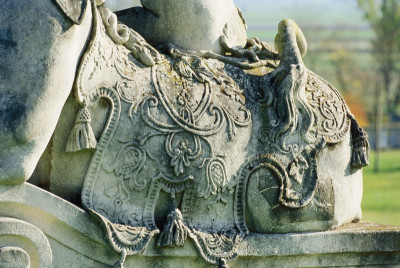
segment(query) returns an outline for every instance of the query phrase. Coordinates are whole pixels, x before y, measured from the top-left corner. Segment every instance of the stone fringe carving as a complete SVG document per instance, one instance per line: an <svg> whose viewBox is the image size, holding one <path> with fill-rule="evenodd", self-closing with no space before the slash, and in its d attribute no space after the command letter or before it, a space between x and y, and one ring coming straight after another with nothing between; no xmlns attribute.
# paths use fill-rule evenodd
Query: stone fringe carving
<svg viewBox="0 0 400 268"><path fill-rule="evenodd" d="M120 260L115 263L113 267L122 267L127 255L132 255L140 253L148 244L153 236L160 232L157 230L150 231L145 227L134 227L127 225L116 224L111 222L106 218L94 210L89 209L89 211L95 218L99 220L101 224L104 228L107 234L107 238L115 251L121 254Z"/></svg>
<svg viewBox="0 0 400 268"><path fill-rule="evenodd" d="M351 167L358 169L369 165L369 148L368 135L360 126L336 88L335 88L328 82L324 79L317 75L309 71L315 78L314 78L312 83L314 87L320 87L324 85L328 86L333 93L335 98L342 103L341 113L346 114L347 122L342 121L342 123L337 121L336 117L332 114L330 115L322 110L329 105L327 98L320 107L322 113L327 119L331 120L323 122L324 132L331 133L333 129L340 129L340 132L336 133L332 136L323 136L327 143L333 143L340 142L349 129L350 128L352 140L352 148ZM332 121L333 118L336 121ZM315 100L317 99L313 97Z"/></svg>

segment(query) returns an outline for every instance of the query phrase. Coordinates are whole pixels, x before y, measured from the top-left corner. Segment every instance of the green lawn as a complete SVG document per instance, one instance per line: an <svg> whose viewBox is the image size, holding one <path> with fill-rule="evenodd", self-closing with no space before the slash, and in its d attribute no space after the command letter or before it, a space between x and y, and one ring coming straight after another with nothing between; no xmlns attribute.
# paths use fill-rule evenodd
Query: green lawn
<svg viewBox="0 0 400 268"><path fill-rule="evenodd" d="M363 212L363 220L395 225L400 225L400 150L394 151L386 151L381 153L381 168L380 172L376 173L373 171L374 163L374 154L371 152L370 165L363 170L364 177L364 190L362 206Z"/></svg>

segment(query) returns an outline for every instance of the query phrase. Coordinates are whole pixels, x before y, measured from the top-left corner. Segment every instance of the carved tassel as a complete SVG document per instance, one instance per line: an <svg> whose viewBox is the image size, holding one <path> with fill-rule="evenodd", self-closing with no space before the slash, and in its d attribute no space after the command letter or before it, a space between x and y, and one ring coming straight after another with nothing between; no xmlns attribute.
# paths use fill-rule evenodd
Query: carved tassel
<svg viewBox="0 0 400 268"><path fill-rule="evenodd" d="M368 136L366 132L358 125L358 123L352 114L348 115L351 121L351 125L352 147L352 151L351 164L352 168L361 168L369 165L369 147Z"/></svg>
<svg viewBox="0 0 400 268"><path fill-rule="evenodd" d="M369 143L367 137L368 136L363 136L353 140L352 148L352 152L351 165L354 168L361 168L369 165Z"/></svg>
<svg viewBox="0 0 400 268"><path fill-rule="evenodd" d="M89 111L86 105L78 112L75 122L75 125L72 130L68 138L65 151L68 152L74 152L86 149L96 148L97 142L93 131L90 124L91 122L91 116Z"/></svg>
<svg viewBox="0 0 400 268"><path fill-rule="evenodd" d="M224 259L220 258L218 261L218 268L228 268L226 261Z"/></svg>
<svg viewBox="0 0 400 268"><path fill-rule="evenodd" d="M157 242L157 246L161 247L172 246L183 246L185 241L187 237L187 230L182 221L182 215L179 209L177 208L169 214L167 218L167 223L166 223L162 232L159 237Z"/></svg>

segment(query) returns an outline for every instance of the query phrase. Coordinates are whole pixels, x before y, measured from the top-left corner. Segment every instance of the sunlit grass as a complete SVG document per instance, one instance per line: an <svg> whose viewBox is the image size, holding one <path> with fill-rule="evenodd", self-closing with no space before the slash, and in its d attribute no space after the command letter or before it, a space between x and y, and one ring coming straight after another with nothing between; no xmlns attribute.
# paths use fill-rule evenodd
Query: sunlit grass
<svg viewBox="0 0 400 268"><path fill-rule="evenodd" d="M396 150L397 151L386 151L381 153L381 165L380 170L377 174L373 171L374 165L374 159L375 155L371 152L371 165L364 169L364 190L362 206L363 212L363 220L395 225L400 225L400 151Z"/></svg>

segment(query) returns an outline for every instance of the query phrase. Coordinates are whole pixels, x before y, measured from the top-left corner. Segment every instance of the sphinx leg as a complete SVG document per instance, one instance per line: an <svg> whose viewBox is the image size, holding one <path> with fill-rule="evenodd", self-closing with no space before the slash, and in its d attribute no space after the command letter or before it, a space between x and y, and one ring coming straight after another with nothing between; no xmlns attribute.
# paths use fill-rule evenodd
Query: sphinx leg
<svg viewBox="0 0 400 268"><path fill-rule="evenodd" d="M62 108L72 88L78 62L89 36L91 25L91 11L90 6L86 9L82 23L79 25L72 22L52 0L24 0L20 1L2 0L0 12L0 135L2 139L0 143L0 183L21 183L29 178L51 137L54 130Z"/></svg>

